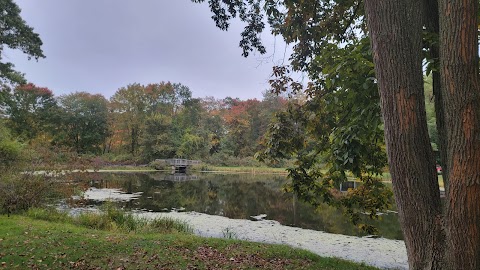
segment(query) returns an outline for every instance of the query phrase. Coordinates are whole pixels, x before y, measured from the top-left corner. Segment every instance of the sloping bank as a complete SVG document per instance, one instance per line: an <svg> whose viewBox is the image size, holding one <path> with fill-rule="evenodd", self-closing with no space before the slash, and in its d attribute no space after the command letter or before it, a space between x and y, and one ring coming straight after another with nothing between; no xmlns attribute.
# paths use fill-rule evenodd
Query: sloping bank
<svg viewBox="0 0 480 270"><path fill-rule="evenodd" d="M369 265L387 269L408 269L406 249L403 241L380 238L371 238L348 236L298 228L281 225L275 221L268 220L256 221L233 219L193 212L177 213L164 213L140 212L136 214L144 218L169 217L185 221L193 227L197 235L208 237L231 237L239 239L257 242L284 244L305 249L324 257L336 257L357 262L363 262Z"/></svg>

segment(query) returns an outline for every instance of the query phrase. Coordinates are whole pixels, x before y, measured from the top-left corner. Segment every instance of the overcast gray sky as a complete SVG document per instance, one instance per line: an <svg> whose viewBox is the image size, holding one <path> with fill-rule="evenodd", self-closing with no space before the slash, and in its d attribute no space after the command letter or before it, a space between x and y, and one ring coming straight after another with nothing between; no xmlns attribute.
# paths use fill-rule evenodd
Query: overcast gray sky
<svg viewBox="0 0 480 270"><path fill-rule="evenodd" d="M27 61L27 56L17 52L6 51L4 57L14 63L17 70L25 73L28 80L39 86L50 88L57 95L78 91L84 91L102 94L108 98L119 88L135 82L145 84L163 81L179 82L190 87L195 97L214 96L219 99L227 96L243 98L262 98L262 92L268 89L268 82L273 64L282 62L286 46L278 36L275 40L268 32L261 35L268 50L266 55L253 54L247 58L241 56L241 50L238 46L242 25L236 22L227 33L216 28L207 4L195 4L188 0L15 0L22 10L21 16L39 33L44 44L43 49L47 59Z"/></svg>

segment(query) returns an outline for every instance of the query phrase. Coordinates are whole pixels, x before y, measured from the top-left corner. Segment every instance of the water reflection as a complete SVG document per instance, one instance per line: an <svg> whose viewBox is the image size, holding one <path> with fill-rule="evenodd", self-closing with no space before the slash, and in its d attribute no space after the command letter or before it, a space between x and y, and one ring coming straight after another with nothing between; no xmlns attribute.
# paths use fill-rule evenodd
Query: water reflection
<svg viewBox="0 0 480 270"><path fill-rule="evenodd" d="M197 180L200 178L196 175L191 175L183 173L175 173L173 174L163 174L165 175L159 174L152 174L149 176L155 180L160 181L166 180L164 181L175 181L173 182L186 181Z"/></svg>
<svg viewBox="0 0 480 270"><path fill-rule="evenodd" d="M143 209L159 212L174 208L177 209L184 208L188 211L193 211L239 219L247 219L251 216L262 214L267 214L267 219L277 220L282 224L335 233L351 235L364 235L345 218L340 211L324 204L317 209L298 200L291 194L286 194L281 190L286 181L284 176L240 174L203 174L195 175L175 174L169 175L158 173L90 173L89 177L91 186L98 188L118 188L127 193L143 192L139 199L128 202L119 202L124 207L131 209ZM394 239L402 239L401 231L395 214L390 213L382 216L382 220L371 222L380 229L380 234L384 237ZM344 184L347 189L351 184Z"/></svg>

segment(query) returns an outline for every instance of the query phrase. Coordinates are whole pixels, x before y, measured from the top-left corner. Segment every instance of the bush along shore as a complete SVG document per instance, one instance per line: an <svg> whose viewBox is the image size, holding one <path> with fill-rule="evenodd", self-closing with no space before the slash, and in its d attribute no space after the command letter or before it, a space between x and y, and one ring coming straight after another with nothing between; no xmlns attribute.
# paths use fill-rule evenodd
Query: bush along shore
<svg viewBox="0 0 480 270"><path fill-rule="evenodd" d="M333 258L323 258L310 252L281 245L274 245L255 243L231 239L204 238L192 235L192 228L187 224L177 220L165 218L150 220L138 218L122 211L110 207L98 213L84 213L74 216L48 209L31 209L23 215L0 215L0 269L175 269L377 269L377 268Z"/></svg>

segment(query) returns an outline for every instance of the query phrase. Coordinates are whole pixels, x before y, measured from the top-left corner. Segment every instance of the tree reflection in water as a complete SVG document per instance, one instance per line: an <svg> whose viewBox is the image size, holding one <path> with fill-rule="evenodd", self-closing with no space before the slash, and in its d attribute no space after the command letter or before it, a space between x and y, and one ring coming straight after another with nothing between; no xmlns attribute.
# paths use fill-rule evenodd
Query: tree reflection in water
<svg viewBox="0 0 480 270"><path fill-rule="evenodd" d="M118 188L128 193L143 192L142 196L136 200L128 202L120 202L121 206L130 209L144 209L155 212L183 208L187 211L192 211L238 219L247 219L251 216L262 214L267 214L267 219L279 221L281 224L335 233L351 235L364 235L342 215L341 211L323 204L316 209L309 205L296 200L293 194L284 193L282 189L287 180L284 176L272 175L228 174L214 174L210 173L196 174L193 178L186 175L169 175L158 173L90 173L91 186L98 188ZM403 239L396 214L389 213L382 216L380 221L371 222L379 229L381 236L392 239Z"/></svg>

